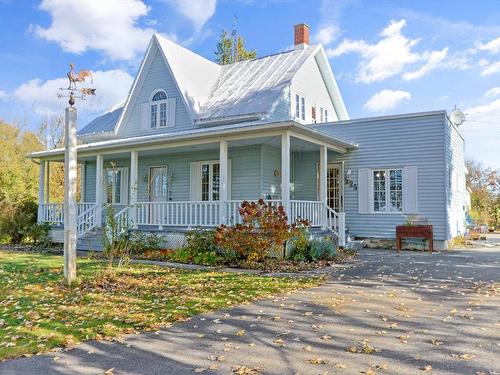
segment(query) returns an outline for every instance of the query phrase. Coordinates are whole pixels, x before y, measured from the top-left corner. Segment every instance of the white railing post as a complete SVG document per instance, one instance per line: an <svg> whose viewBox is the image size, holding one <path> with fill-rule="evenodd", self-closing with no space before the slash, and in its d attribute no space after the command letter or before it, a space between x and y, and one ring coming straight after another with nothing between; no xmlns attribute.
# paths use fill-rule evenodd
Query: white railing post
<svg viewBox="0 0 500 375"><path fill-rule="evenodd" d="M96 184L95 199L95 203L97 207L96 214L97 215L96 220L96 224L99 228L102 224L102 216L103 194L103 155L99 153L96 157Z"/></svg>
<svg viewBox="0 0 500 375"><path fill-rule="evenodd" d="M131 222L134 229L138 227L137 222L137 217L136 206L137 202L138 178L138 151L131 151L131 156L130 179L130 197L129 202L130 208L128 218Z"/></svg>
<svg viewBox="0 0 500 375"><path fill-rule="evenodd" d="M326 146L322 145L320 147L319 176L319 201L323 203L324 207L322 210L323 214L322 214L320 219L321 221L321 225L322 229L325 229L327 224L327 217L328 213L326 208L327 206L327 180L328 158L328 151Z"/></svg>
<svg viewBox="0 0 500 375"><path fill-rule="evenodd" d="M290 136L287 131L282 135L281 144L281 190L282 204L285 211L288 216L290 221L292 221L290 209Z"/></svg>
<svg viewBox="0 0 500 375"><path fill-rule="evenodd" d="M340 246L344 246L346 245L345 232L345 212L338 212L338 234L339 244Z"/></svg>
<svg viewBox="0 0 500 375"><path fill-rule="evenodd" d="M38 200L38 223L41 223L43 220L43 214L45 199L44 197L45 193L45 178L46 162L44 161L40 161L39 168L39 179Z"/></svg>

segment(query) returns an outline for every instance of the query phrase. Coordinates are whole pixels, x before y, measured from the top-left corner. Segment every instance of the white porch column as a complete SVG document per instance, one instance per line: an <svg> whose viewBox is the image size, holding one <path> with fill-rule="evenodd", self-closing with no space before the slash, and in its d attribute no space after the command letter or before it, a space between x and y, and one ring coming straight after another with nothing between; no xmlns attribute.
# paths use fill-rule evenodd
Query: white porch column
<svg viewBox="0 0 500 375"><path fill-rule="evenodd" d="M96 223L99 228L102 224L102 216L103 194L103 155L99 153L96 157L96 185L95 198L95 202L97 206L97 214Z"/></svg>
<svg viewBox="0 0 500 375"><path fill-rule="evenodd" d="M323 210L323 214L321 218L322 222L321 224L323 229L325 229L327 224L327 209L326 211L327 203L327 179L328 151L326 146L322 145L320 147L319 174L319 200L326 206Z"/></svg>
<svg viewBox="0 0 500 375"><path fill-rule="evenodd" d="M227 199L228 193L228 141L220 141L220 145L219 170L220 168L219 183L220 187L219 192L219 220L220 224L227 224L226 212L225 207L225 203Z"/></svg>
<svg viewBox="0 0 500 375"><path fill-rule="evenodd" d="M77 231L77 199L76 195L77 191L77 139L76 135L77 121L77 110L72 107L67 107L65 113L65 170L64 193L64 273L66 282L70 284L76 279L76 253Z"/></svg>
<svg viewBox="0 0 500 375"><path fill-rule="evenodd" d="M286 132L282 134L281 147L281 190L282 204L285 211L290 221L293 219L291 215L290 208L290 136L288 132Z"/></svg>
<svg viewBox="0 0 500 375"><path fill-rule="evenodd" d="M38 223L41 223L43 220L43 215L44 209L43 205L45 202L45 181L46 165L47 161L40 161L39 168L39 179L38 200Z"/></svg>
<svg viewBox="0 0 500 375"><path fill-rule="evenodd" d="M45 177L45 196L44 194L45 202L46 204L50 203L50 162L48 161L46 161L45 172L46 170Z"/></svg>
<svg viewBox="0 0 500 375"><path fill-rule="evenodd" d="M137 228L137 217L136 213L137 207L136 209L138 186L138 151L131 151L130 170L130 184L129 207L130 205L129 214L129 222L132 224L133 228Z"/></svg>

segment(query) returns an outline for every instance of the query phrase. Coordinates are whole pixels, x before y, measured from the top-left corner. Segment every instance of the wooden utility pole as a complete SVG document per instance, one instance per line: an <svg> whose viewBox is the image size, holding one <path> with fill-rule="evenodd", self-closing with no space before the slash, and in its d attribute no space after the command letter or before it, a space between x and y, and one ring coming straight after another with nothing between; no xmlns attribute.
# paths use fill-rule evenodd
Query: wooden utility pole
<svg viewBox="0 0 500 375"><path fill-rule="evenodd" d="M77 110L73 107L68 107L65 111L65 167L64 200L64 273L65 281L69 286L76 280L76 253L77 231L77 201L76 197L77 193L77 140L76 136L77 122Z"/></svg>

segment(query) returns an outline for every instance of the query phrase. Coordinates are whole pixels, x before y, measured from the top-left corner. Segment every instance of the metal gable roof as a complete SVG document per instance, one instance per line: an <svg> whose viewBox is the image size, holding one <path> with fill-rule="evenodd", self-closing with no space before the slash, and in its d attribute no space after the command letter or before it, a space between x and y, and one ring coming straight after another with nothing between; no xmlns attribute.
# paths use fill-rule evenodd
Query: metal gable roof
<svg viewBox="0 0 500 375"><path fill-rule="evenodd" d="M320 51L320 46L308 46L304 48L287 51L251 60L247 60L223 66L217 64L177 44L158 34L154 34L152 41L161 51L165 61L172 73L192 119L195 123L206 124L222 119L226 122L235 121L250 115L259 119L272 112L274 105L278 101L296 73L308 58ZM117 127L124 117L123 110L128 107L123 105L96 118L78 132L79 136L88 136L116 132ZM135 91L141 87L134 87L129 94L128 102Z"/></svg>
<svg viewBox="0 0 500 375"><path fill-rule="evenodd" d="M200 121L207 119L245 115L255 113L269 113L273 105L280 97L284 89L290 82L292 78L308 57L317 50L313 45L301 50L294 50L250 60L243 61L224 66L222 73L210 98L201 108L199 116Z"/></svg>

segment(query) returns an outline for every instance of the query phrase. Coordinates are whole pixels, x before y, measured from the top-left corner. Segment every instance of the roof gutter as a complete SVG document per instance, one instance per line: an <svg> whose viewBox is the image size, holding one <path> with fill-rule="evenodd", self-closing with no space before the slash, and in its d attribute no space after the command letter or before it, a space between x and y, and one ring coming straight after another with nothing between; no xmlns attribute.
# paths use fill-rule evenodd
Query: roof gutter
<svg viewBox="0 0 500 375"><path fill-rule="evenodd" d="M203 118L193 121L197 124L204 126L215 125L215 124L220 125L228 124L232 123L236 121L241 122L246 122L260 120L266 113L253 113L251 114L240 115L230 116L226 116L210 118Z"/></svg>

